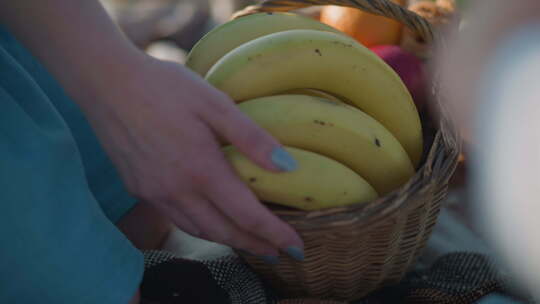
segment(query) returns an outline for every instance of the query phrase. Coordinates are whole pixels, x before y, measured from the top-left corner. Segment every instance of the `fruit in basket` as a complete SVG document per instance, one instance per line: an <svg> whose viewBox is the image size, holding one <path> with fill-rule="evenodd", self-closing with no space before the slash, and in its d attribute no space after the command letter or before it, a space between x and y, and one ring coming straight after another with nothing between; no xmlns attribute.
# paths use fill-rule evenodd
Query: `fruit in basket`
<svg viewBox="0 0 540 304"><path fill-rule="evenodd" d="M398 44L401 36L402 26L399 22L386 17L378 16L355 8L340 6L329 5L322 8L320 15L320 21L336 28L354 38L366 46L386 44ZM394 0L393 2L400 5L404 5L406 0Z"/></svg>
<svg viewBox="0 0 540 304"><path fill-rule="evenodd" d="M265 170L256 165L232 146L223 148L226 158L239 176L261 200L304 210L313 210L373 201L377 196L376 191L361 177L350 169L336 161L316 153L290 147L284 147L298 162L298 169L294 171L277 173Z"/></svg>
<svg viewBox="0 0 540 304"><path fill-rule="evenodd" d="M330 32L311 30L291 30L271 34L255 39L236 48L220 59L206 75L206 81L227 94L237 102L264 96L273 95L292 89L309 88L321 90L343 98L381 123L397 138L407 152L415 167L419 164L422 152L422 128L417 110L409 92L397 74L381 59L374 53L351 38L346 36Z"/></svg>
<svg viewBox="0 0 540 304"><path fill-rule="evenodd" d="M410 92L417 107L417 109L421 110L425 104L426 98L426 79L423 64L418 57L405 51L398 46L392 45L381 45L370 48L370 49L385 61L389 66L393 68L400 77Z"/></svg>
<svg viewBox="0 0 540 304"><path fill-rule="evenodd" d="M224 55L235 48L244 43L259 37L269 34L286 30L295 29L309 29L335 32L339 34L339 31L329 26L311 18L291 13L259 13L242 17L223 24L218 26L209 32L195 44L189 53L185 65L202 76L206 75L207 71Z"/></svg>
<svg viewBox="0 0 540 304"><path fill-rule="evenodd" d="M278 95L258 98L246 101L238 105L241 111L266 130L284 145L299 148L320 154L330 158L348 167L364 178L379 194L383 195L397 188L407 182L414 173L414 169L408 155L394 136L379 123L368 115L353 107L342 103L337 103L322 98L303 95Z"/></svg>

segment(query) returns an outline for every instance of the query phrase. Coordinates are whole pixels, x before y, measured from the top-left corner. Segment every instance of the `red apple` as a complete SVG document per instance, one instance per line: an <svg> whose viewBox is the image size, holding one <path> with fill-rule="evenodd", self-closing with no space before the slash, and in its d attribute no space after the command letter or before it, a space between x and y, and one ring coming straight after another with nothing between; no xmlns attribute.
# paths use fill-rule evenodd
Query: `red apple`
<svg viewBox="0 0 540 304"><path fill-rule="evenodd" d="M397 45L380 45L369 48L387 63L400 77L408 89L416 105L418 110L422 109L426 100L426 81L424 67L420 59L414 55L405 51Z"/></svg>

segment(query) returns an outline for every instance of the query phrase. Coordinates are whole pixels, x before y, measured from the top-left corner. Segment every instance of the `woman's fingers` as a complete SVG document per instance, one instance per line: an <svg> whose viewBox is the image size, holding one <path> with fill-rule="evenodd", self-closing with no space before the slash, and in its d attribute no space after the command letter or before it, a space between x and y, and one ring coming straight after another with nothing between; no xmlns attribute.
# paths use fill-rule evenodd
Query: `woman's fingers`
<svg viewBox="0 0 540 304"><path fill-rule="evenodd" d="M277 250L272 246L264 241L255 237L248 232L240 229L227 217L222 214L218 209L216 209L213 203L202 197L185 198L182 203L187 207L182 210L183 216L179 218L187 219L198 231L198 237L204 239L218 243L228 245L237 249L242 249L259 256L264 257L277 256ZM173 204L176 206L178 205L175 201ZM183 223L182 219L179 224Z"/></svg>
<svg viewBox="0 0 540 304"><path fill-rule="evenodd" d="M226 95L219 93L215 98L208 102L208 106L201 114L204 121L212 128L214 132L240 150L244 155L263 168L274 171L292 171L297 168L297 164L293 157L283 149L281 144L265 130L255 123L239 110L231 100Z"/></svg>
<svg viewBox="0 0 540 304"><path fill-rule="evenodd" d="M174 186L169 184L168 189L176 189L177 193L174 197L178 208L192 220L198 218L198 224L208 224L213 225L206 231L215 242L233 245L242 243L240 248L246 249L246 243L254 251L270 247L276 252L281 249L291 253L298 259L302 258L303 242L295 231L287 224L271 213L257 198L243 181L239 177L226 159L221 148L212 136L212 131L205 126L193 123L194 130L197 130L196 136L192 137L190 142L190 153L184 156L186 168L177 171L187 175L187 184ZM189 201L183 201L185 197L193 198L193 193L206 200L193 199ZM232 235L228 234L231 230L231 222L238 233ZM257 244L252 238L259 240L263 243ZM253 237L247 242L245 235ZM230 227L226 229L219 229L225 225ZM208 207L208 202L212 202L211 208ZM236 239L243 235L241 241ZM220 216L228 220L218 219Z"/></svg>
<svg viewBox="0 0 540 304"><path fill-rule="evenodd" d="M303 259L303 243L301 239L291 226L282 221L268 210L257 198L241 179L234 173L234 169L229 165L220 149L216 147L214 151L209 149L208 152L213 153L206 158L211 162L208 164L212 169L212 175L208 177L210 182L202 184L201 192L210 200L219 211L233 221L235 225L244 231L252 235L273 245L275 248L283 250L290 254L295 258L300 260Z"/></svg>
<svg viewBox="0 0 540 304"><path fill-rule="evenodd" d="M169 202L170 203L161 203L160 207L164 209L164 214L167 214L171 220L179 229L188 234L195 237L201 237L201 230L198 225L194 223L192 219L184 214L178 207L177 209L177 204Z"/></svg>
<svg viewBox="0 0 540 304"><path fill-rule="evenodd" d="M303 241L293 229L270 212L240 179L226 160L218 145L213 149L207 146L205 150L208 154L205 158L210 164L212 175L208 176L210 182L201 183L201 193L215 204L216 208L234 222L238 227L284 251L299 260L303 259ZM244 115L228 97L221 93L215 93L216 97L208 101L205 107L201 109L200 116L213 131L240 150L247 157L264 169L275 171L292 171L297 169L297 164L293 157L282 148L281 144L266 131Z"/></svg>

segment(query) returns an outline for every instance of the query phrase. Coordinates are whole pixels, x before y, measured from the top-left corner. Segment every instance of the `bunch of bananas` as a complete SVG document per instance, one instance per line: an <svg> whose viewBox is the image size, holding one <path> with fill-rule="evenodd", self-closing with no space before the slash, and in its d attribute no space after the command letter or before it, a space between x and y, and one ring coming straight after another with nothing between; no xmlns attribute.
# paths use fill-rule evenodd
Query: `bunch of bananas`
<svg viewBox="0 0 540 304"><path fill-rule="evenodd" d="M382 60L366 47L335 29L316 20L292 13L260 13L246 16L225 23L212 30L195 45L188 56L186 65L236 101L241 111L279 140L298 162L299 168L293 172L273 173L258 167L231 146L223 146L225 154L239 175L262 201L308 210L313 210L371 201L398 188L410 179L420 161L422 150L422 133L419 115L409 92L397 74Z"/></svg>

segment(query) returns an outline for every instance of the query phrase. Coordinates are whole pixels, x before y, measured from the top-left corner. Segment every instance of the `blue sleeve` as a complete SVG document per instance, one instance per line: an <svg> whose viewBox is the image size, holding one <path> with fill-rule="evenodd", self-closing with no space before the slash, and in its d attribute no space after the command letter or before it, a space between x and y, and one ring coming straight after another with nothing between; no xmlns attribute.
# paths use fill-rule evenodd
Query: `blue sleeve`
<svg viewBox="0 0 540 304"><path fill-rule="evenodd" d="M104 214L88 186L78 148L64 121L47 98L9 55L0 47L0 238L2 245L0 252L0 303L34 304L39 303L91 303L110 304L126 303L132 297L141 281L144 266L142 256Z"/></svg>
<svg viewBox="0 0 540 304"><path fill-rule="evenodd" d="M116 222L128 212L137 204L137 200L128 193L116 169L100 144L89 123L76 103L69 97L61 86L39 61L7 30L0 26L0 46L27 74L31 78L35 85L48 99L67 125L77 145L84 169L88 185L94 197L107 217L111 221Z"/></svg>

